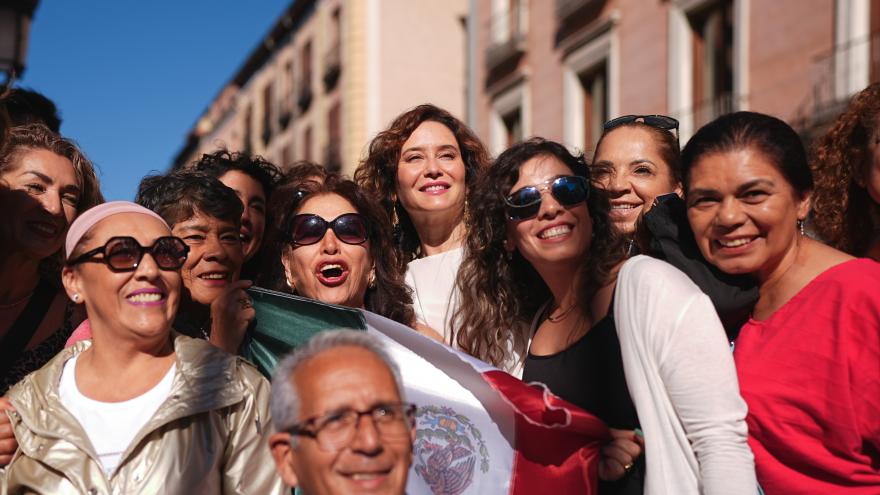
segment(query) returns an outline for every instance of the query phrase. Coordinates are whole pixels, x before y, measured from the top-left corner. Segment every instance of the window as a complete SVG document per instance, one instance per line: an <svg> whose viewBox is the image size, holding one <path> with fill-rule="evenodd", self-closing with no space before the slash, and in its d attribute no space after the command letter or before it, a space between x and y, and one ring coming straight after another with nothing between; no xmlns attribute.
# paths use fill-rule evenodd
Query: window
<svg viewBox="0 0 880 495"><path fill-rule="evenodd" d="M870 49L869 47L870 57L869 82L874 83L880 81L880 0L870 0L869 33Z"/></svg>
<svg viewBox="0 0 880 495"><path fill-rule="evenodd" d="M269 83L264 87L262 100L263 106L262 138L264 146L268 145L272 137L272 111L274 106L273 103L273 87L272 83Z"/></svg>
<svg viewBox="0 0 880 495"><path fill-rule="evenodd" d="M525 81L501 93L493 99L490 115L490 137L489 142L491 153L497 155L513 144L523 140L530 135L529 95Z"/></svg>
<svg viewBox="0 0 880 495"><path fill-rule="evenodd" d="M491 22L492 40L493 44L500 45L519 38L525 35L527 25L525 0L493 0L493 9Z"/></svg>
<svg viewBox="0 0 880 495"><path fill-rule="evenodd" d="M718 1L689 15L688 19L692 32L692 95L691 106L694 110L694 125L699 127L720 115L732 111L731 97L733 86L733 52L732 1Z"/></svg>
<svg viewBox="0 0 880 495"><path fill-rule="evenodd" d="M563 62L563 111L564 133L563 142L568 146L586 152L594 148L602 133L602 126L609 118L617 116L616 57L617 51L614 24L616 20L610 19L605 25L597 27L594 35L580 47L571 51Z"/></svg>
<svg viewBox="0 0 880 495"><path fill-rule="evenodd" d="M324 165L328 170L337 171L341 169L340 143L341 137L341 104L337 102L330 107L327 116L327 131L328 141L326 147L324 161Z"/></svg>
<svg viewBox="0 0 880 495"><path fill-rule="evenodd" d="M695 129L724 113L746 109L748 105L748 86L749 0L673 0L670 12L668 83L668 113L680 120L680 135L682 142L687 141Z"/></svg>
<svg viewBox="0 0 880 495"><path fill-rule="evenodd" d="M243 126L244 129L243 134L244 138L243 149L244 153L249 154L253 148L253 139L252 135L253 121L253 115L252 108L249 104L244 113Z"/></svg>
<svg viewBox="0 0 880 495"><path fill-rule="evenodd" d="M298 81L298 102L301 112L305 112L308 108L312 99L312 89L311 85L312 77L312 44L310 40L304 44L300 52L300 78Z"/></svg>
<svg viewBox="0 0 880 495"><path fill-rule="evenodd" d="M521 109L517 108L517 109L501 117L504 128L504 143L505 147L509 147L523 140L523 136Z"/></svg>
<svg viewBox="0 0 880 495"><path fill-rule="evenodd" d="M312 130L310 126L306 127L303 133L303 142L302 146L303 152L303 160L309 161L313 161L312 152Z"/></svg>

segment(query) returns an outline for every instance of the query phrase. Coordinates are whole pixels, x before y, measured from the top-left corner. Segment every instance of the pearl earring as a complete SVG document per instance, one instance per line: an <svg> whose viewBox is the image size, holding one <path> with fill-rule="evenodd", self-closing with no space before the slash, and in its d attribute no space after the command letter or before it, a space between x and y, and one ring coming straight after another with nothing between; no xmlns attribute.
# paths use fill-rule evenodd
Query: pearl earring
<svg viewBox="0 0 880 495"><path fill-rule="evenodd" d="M73 302L78 303L79 301L79 294L75 293L72 297Z"/></svg>

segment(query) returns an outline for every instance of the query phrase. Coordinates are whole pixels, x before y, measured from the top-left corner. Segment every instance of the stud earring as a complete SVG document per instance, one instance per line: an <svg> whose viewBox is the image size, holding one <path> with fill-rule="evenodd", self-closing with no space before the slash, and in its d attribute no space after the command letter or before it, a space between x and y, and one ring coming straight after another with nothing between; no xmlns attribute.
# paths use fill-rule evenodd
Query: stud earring
<svg viewBox="0 0 880 495"><path fill-rule="evenodd" d="M72 295L72 298L73 302L78 303L80 297L78 293L76 293Z"/></svg>

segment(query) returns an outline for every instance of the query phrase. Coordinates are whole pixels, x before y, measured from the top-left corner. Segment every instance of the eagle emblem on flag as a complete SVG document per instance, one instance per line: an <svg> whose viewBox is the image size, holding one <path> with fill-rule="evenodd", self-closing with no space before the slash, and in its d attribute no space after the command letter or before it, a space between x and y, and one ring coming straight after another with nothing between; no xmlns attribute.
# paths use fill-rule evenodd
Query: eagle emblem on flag
<svg viewBox="0 0 880 495"><path fill-rule="evenodd" d="M414 447L415 472L427 483L434 495L460 495L471 485L478 460L480 469L484 474L489 468L489 457L488 450L480 432L467 417L446 406L423 406L418 409L416 423L417 432Z"/></svg>

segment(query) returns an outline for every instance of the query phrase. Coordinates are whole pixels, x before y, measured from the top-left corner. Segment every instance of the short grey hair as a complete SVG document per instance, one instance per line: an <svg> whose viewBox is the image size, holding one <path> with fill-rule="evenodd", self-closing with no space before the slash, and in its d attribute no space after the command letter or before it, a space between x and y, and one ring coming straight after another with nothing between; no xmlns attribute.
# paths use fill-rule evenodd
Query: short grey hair
<svg viewBox="0 0 880 495"><path fill-rule="evenodd" d="M325 351L339 347L356 347L364 349L374 354L386 365L393 375L398 392L403 401L404 393L399 367L391 357L384 345L378 338L363 331L343 329L321 331L305 344L295 349L280 361L273 372L270 403L273 425L276 431L284 431L295 425L299 420L298 416L300 403L298 392L292 378L301 364Z"/></svg>

